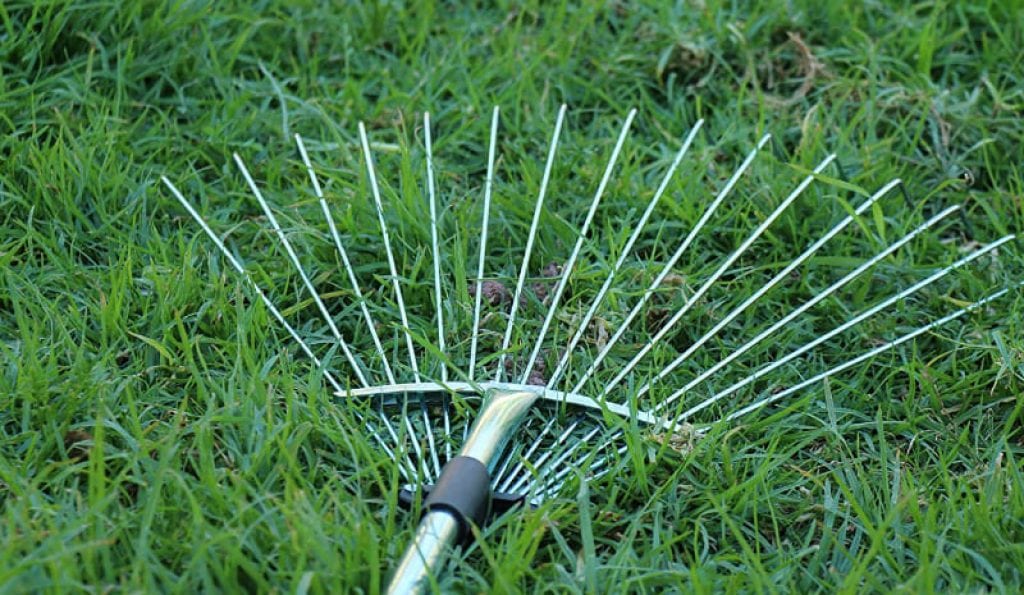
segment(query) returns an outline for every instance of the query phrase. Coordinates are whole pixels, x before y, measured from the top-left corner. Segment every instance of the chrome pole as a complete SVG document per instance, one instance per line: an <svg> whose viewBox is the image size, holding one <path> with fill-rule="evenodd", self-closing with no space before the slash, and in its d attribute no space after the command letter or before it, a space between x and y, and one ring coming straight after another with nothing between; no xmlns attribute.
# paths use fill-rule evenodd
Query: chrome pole
<svg viewBox="0 0 1024 595"><path fill-rule="evenodd" d="M394 595L425 592L428 588L430 575L439 568L444 554L455 541L459 528L458 521L451 513L439 511L428 511L421 520L412 545L407 548L387 589L387 593Z"/></svg>
<svg viewBox="0 0 1024 595"><path fill-rule="evenodd" d="M403 555L386 591L390 595L425 593L428 589L430 576L437 571L447 553L465 530L466 518L460 518L461 512L447 507L441 502L436 508L430 506L436 497L444 498L435 491L427 501L427 509L419 524L415 537ZM458 456L473 459L483 465L489 473L493 471L507 442L522 422L527 412L538 397L538 393L530 391L494 391L488 396ZM484 484L478 481L468 482L467 489L485 490L487 500L490 496L489 478ZM442 478L454 466L448 463L442 473ZM458 485L459 477L450 477L449 483ZM443 484L440 478L437 486Z"/></svg>

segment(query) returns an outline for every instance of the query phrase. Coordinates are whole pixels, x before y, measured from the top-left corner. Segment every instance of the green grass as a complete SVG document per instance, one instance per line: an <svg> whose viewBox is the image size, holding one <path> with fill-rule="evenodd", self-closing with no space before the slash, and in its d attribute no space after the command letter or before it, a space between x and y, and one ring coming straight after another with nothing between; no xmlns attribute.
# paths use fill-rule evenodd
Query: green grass
<svg viewBox="0 0 1024 595"><path fill-rule="evenodd" d="M466 349L466 276L471 271L491 105L503 108L493 263L513 272L558 104L570 104L563 159L556 168L535 266L564 256L628 108L641 112L595 229L608 243L586 248L567 309L585 306L628 234L624 212L642 207L689 126L702 116L706 127L657 216L660 225L626 275L639 292L700 213L707 197L765 131L777 139L728 204L715 235L698 244L699 254L721 254L830 150L842 168L758 244L719 302L706 302L699 315L708 322L843 212L841 203L899 176L913 204L895 194L815 265L845 270L947 204L963 203L970 230L955 220L886 264L822 313L823 326L928 273L915 262L952 262L971 234L981 243L1024 229L1020 152L1024 136L1024 5L1014 0L968 3L765 2L749 7L717 2L463 7L459 4L324 6L312 3L11 2L0 8L0 592L145 591L377 592L410 536L413 522L395 503L396 472L344 409L333 405L324 384L158 180L163 173L182 186L284 303L302 295L230 159L237 150L278 205L303 250L328 263L316 271L327 291L346 292L289 136L301 131L324 178L363 279L385 276L354 125L363 119L376 143L411 303L429 305L431 286L422 190L420 113L430 109L445 213L447 289L455 351ZM1018 289L992 307L820 385L783 405L716 428L686 454L641 444L615 473L521 514L503 516L441 585L457 591L1006 591L1024 590L1024 399L1024 293ZM1018 242L987 261L825 352L832 358L948 312L960 301L1024 279ZM812 275L769 297L755 316L738 320L737 338L784 312L823 280ZM651 365L667 363L697 329L684 329L658 350ZM813 325L787 329L778 346L796 347L821 329ZM698 259L680 268L684 287L714 269ZM530 303L515 346L539 327L539 303ZM359 345L367 341L352 307L337 314ZM610 300L610 326L635 297L622 292ZM723 339L693 364L705 365L735 344ZM310 325L315 312L308 300L290 311ZM413 327L432 329L423 307L413 310ZM671 290L658 297L667 310L682 300ZM400 337L388 326L387 343L399 355ZM383 292L376 313L395 312Z"/></svg>

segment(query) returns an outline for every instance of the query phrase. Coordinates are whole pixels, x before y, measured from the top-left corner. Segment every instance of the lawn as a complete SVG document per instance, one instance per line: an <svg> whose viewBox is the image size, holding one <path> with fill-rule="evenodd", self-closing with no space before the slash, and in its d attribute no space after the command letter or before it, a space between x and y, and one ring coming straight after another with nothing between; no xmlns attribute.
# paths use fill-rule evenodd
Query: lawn
<svg viewBox="0 0 1024 595"><path fill-rule="evenodd" d="M126 2L10 0L0 10L0 592L378 592L413 534L413 517L397 505L398 469L326 381L357 382L232 158L236 151L274 206L339 326L375 379L384 374L292 137L301 133L371 305L384 348L403 378L411 374L357 128L364 121L384 197L415 344L425 376L465 374L492 108L501 109L488 266L497 292L513 289L560 104L569 105L517 323L509 338L509 369L522 373L554 288L548 264L565 264L623 122L634 107L638 112L540 355L548 375L690 129L704 122L565 375L579 377L760 137L773 135L723 205L583 392L600 392L792 189L832 152L837 157L802 195L608 398L650 408L824 287L952 205L963 205L815 311L694 392L698 402L989 242L1023 231L1024 3L1016 1L891 3L805 2L484 3ZM1024 259L1017 238L688 420L712 424L704 437L683 444L626 427L629 450L596 479L571 475L560 492L536 506L501 516L439 578L444 592L653 592L680 591L1021 592L1024 584ZM896 177L903 181L806 264L641 399L636 390L869 195ZM317 369L161 181L162 175L182 190L326 362ZM1007 294L858 365L731 422L722 417L1005 288ZM437 343L422 112L431 112L440 217L445 359ZM504 310L485 304L480 367L499 369Z"/></svg>

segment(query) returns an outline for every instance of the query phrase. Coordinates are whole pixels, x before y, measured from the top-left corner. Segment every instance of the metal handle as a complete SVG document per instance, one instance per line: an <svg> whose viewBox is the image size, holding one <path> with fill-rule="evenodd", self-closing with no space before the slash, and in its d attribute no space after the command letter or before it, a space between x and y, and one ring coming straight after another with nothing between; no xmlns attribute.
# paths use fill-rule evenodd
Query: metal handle
<svg viewBox="0 0 1024 595"><path fill-rule="evenodd" d="M407 548L386 591L390 595L398 595L410 593L421 593L427 590L431 571L439 567L445 553L454 543L458 530L458 521L446 511L428 511L421 520L412 544Z"/></svg>
<svg viewBox="0 0 1024 595"><path fill-rule="evenodd" d="M493 391L479 413L459 454L477 459L492 472L504 447L514 432L518 428L530 406L537 400L538 394L534 392L522 391L511 392Z"/></svg>
<svg viewBox="0 0 1024 595"><path fill-rule="evenodd" d="M421 519L415 537L403 555L386 591L390 595L423 593L427 591L431 573L436 571L442 562L444 556L454 544L460 529L460 521L452 512L437 509L427 511ZM479 461L491 472L495 466L504 447L524 418L526 413L538 397L537 393L524 391L508 392L496 391L490 394L478 415L458 456L471 457ZM483 489L490 490L486 484Z"/></svg>

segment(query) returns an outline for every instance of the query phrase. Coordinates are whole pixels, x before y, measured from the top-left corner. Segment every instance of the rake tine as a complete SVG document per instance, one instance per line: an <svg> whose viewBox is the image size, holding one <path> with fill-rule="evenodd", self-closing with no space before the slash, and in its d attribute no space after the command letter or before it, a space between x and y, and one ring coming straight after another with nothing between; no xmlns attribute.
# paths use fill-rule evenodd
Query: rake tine
<svg viewBox="0 0 1024 595"><path fill-rule="evenodd" d="M493 110L488 155L487 171L485 183L481 240L477 274L474 311L469 367L468 373L470 381L475 380L475 374L482 295L483 277L488 233L490 206L492 191L497 131L499 118L499 109L496 105Z"/></svg>
<svg viewBox="0 0 1024 595"><path fill-rule="evenodd" d="M987 253L1012 240L1014 236L1010 235L1000 239L941 269L927 278L892 296L794 351L764 367L726 389L718 393L683 413L677 420L684 421L692 415L776 369L813 348L845 331L873 315L949 274Z"/></svg>
<svg viewBox="0 0 1024 595"><path fill-rule="evenodd" d="M667 188L675 172L689 148L696 135L703 125L703 119L697 121L688 134L665 175L661 183L640 219L635 224L634 229L623 248L619 256L567 346L548 382L546 388L553 389L564 373L574 350L584 334L589 324L610 288L615 278L654 211L657 204Z"/></svg>
<svg viewBox="0 0 1024 595"><path fill-rule="evenodd" d="M564 265L558 282L532 352L529 357L522 376L520 383L526 384L540 352L545 338L558 307L561 298L587 235L624 143L637 110L634 108L628 113L605 170L580 230L569 259Z"/></svg>
<svg viewBox="0 0 1024 595"><path fill-rule="evenodd" d="M240 156L234 152L233 157L243 176L251 190L271 224L275 233L283 245L290 259L303 282L305 287L315 302L320 313L327 324L342 350L346 358L352 366L362 385L366 386L369 384L348 345L345 341L305 270L286 235L253 179Z"/></svg>
<svg viewBox="0 0 1024 595"><path fill-rule="evenodd" d="M555 473L539 490L537 497L541 499L546 498L548 494L555 493L560 490L567 476L576 470L576 465L566 465L563 469ZM607 473L608 469L602 470L598 469L608 461L609 455L602 455L592 462L587 472L591 473L590 479L591 481L600 477ZM617 430L613 435L609 437L606 441L602 442L602 446L607 444L622 437L624 434L621 430ZM571 453L578 451L583 441L574 444L572 448L565 456L571 455ZM620 457L629 451L627 446L623 446L618 449Z"/></svg>
<svg viewBox="0 0 1024 595"><path fill-rule="evenodd" d="M530 479L529 473L524 474L522 478L512 484L512 480L516 477L517 472L510 475L502 489L505 491L515 492L521 490ZM580 420L574 420L556 440L554 444L559 446L565 443L570 434L579 426ZM554 454L554 446L547 450L533 465L534 468L538 468ZM577 445L583 442L578 440ZM510 484L510 487L504 487Z"/></svg>
<svg viewBox="0 0 1024 595"><path fill-rule="evenodd" d="M386 429L397 447L401 445L402 443L393 425L384 412L382 404L377 410L380 418L383 422ZM405 462L408 466L412 474L412 477L418 477L419 473L414 462L408 453L408 449L403 449L405 452ZM413 480L408 474L403 471L403 476L407 481L412 482ZM402 470L403 465L399 462L399 469Z"/></svg>
<svg viewBox="0 0 1024 595"><path fill-rule="evenodd" d="M808 386L850 368L879 354L896 347L936 328L961 317L1007 294L1010 289L1003 289L983 299L966 306L900 337L875 348L859 356L827 370L794 386L764 398L741 409L727 416L725 420L730 421L747 414L754 410L779 400ZM1005 243L1002 239L995 244ZM1009 236L1005 241L1009 241L1013 236Z"/></svg>
<svg viewBox="0 0 1024 595"><path fill-rule="evenodd" d="M496 473L492 474L491 484L495 490L500 490L499 486L509 469L513 461L522 461L522 457L528 455L523 455L523 451L527 449L524 444L510 444L510 448L503 454L501 466ZM544 426L541 433L544 434L557 420L557 416L552 416ZM524 422L522 427L526 427L530 422Z"/></svg>
<svg viewBox="0 0 1024 595"><path fill-rule="evenodd" d="M726 365L775 330L779 328L849 281L880 260L908 242L955 210L957 207L953 207L922 225L850 274L814 299L812 303L806 304L778 322L770 329L736 351L725 360L721 361L678 392L669 399L674 400L704 379ZM795 262L804 260L830 239L836 235L852 221L852 217L847 217L806 250ZM859 215L871 205L886 194L894 187L900 184L900 180L894 180L886 185L858 207L854 214ZM716 327L695 344L696 348L719 330ZM735 309L727 318L734 316L750 305L746 302ZM766 292L770 286L747 299L751 303ZM662 370L655 378L660 379L667 375L671 370ZM793 264L775 278L779 279L789 273ZM667 403L654 408L654 413L660 413ZM640 389L645 392L649 387L649 383ZM678 365L681 361L670 364L672 368ZM618 436L611 436L607 442L614 440ZM692 351L683 354L688 357ZM769 285L774 284L774 279Z"/></svg>
<svg viewBox="0 0 1024 595"><path fill-rule="evenodd" d="M435 307L437 323L438 339L438 348L441 354L446 355L443 316L440 265L440 253L438 239L438 226L432 150L432 139L429 113L424 111L424 137L426 157L427 180L430 216L431 241L433 261ZM421 402L428 442L437 476L440 477L441 471L434 438L429 419L429 413L425 402L421 397ZM440 362L442 383L447 383L448 377L446 358L442 357ZM445 426L449 425L447 408L442 408Z"/></svg>
<svg viewBox="0 0 1024 595"><path fill-rule="evenodd" d="M502 343L496 376L496 381L501 382L503 376L505 363L517 312L517 308L528 272L531 253L536 236L540 217L551 173L558 142L567 108L564 103L559 110L539 191L531 224L528 235L527 242L511 306L508 322Z"/></svg>
<svg viewBox="0 0 1024 595"><path fill-rule="evenodd" d="M856 208L853 214L847 216L811 245L771 279L736 307L712 328L638 390L636 397L646 394L654 383L663 379L703 346L708 341L783 280L787 278L790 273L816 253L826 243L841 232L858 217L901 182L897 179L890 182Z"/></svg>
<svg viewBox="0 0 1024 595"><path fill-rule="evenodd" d="M587 472L589 473L588 481L594 481L611 472L612 468L610 464L611 454L603 454L592 462ZM545 487L543 494L553 494L558 492L563 487L567 475L570 469L565 469L557 474ZM614 440L621 439L624 435L623 431L619 430L610 438L602 443L602 447L608 445ZM629 451L628 445L624 445L614 450L615 454L620 458L626 455Z"/></svg>
<svg viewBox="0 0 1024 595"><path fill-rule="evenodd" d="M552 469L556 468L578 450L580 445L588 443L596 434L605 428L599 425L585 435L573 444L569 445L560 444L562 450L559 455L541 468L539 460L535 468L538 468L537 476L543 476ZM563 476L573 471L576 468L570 464L554 475L557 476ZM531 478L527 475L523 479L527 481ZM556 451L552 450L546 454L552 454Z"/></svg>
<svg viewBox="0 0 1024 595"><path fill-rule="evenodd" d="M337 393L345 390L337 379L324 366L320 358L316 356L310 347L291 324L285 319L282 313L229 250L192 205L166 176L161 176L162 181L228 261L231 266L249 285L256 293L273 316L299 346L303 352L324 375ZM355 412L358 419L366 428L390 458L402 467L396 454L387 444L380 435L365 419L362 415ZM408 481L409 477L402 471L404 477Z"/></svg>
<svg viewBox="0 0 1024 595"><path fill-rule="evenodd" d="M866 261L849 273L795 309L708 369L703 372L653 409L659 413L690 390L738 358L775 332L828 297L894 252L959 209L959 206L951 206L923 223L870 259Z"/></svg>
<svg viewBox="0 0 1024 595"><path fill-rule="evenodd" d="M314 362L316 368L322 370L329 383L339 392L345 391L334 375L325 369L321 360L315 355L310 347L291 324L286 320L280 311L224 244L190 203L166 176L161 176L162 181L208 236L214 243L231 265L235 269L257 294L276 320L284 327L309 359ZM363 386L367 386L364 382Z"/></svg>
<svg viewBox="0 0 1024 595"><path fill-rule="evenodd" d="M284 232L256 184L239 154L234 154L234 160L238 165L252 192L281 242L299 273L303 283L327 322L330 328L353 368L359 370L354 361L354 358L322 299L318 296L307 274L300 263L298 257ZM358 370L357 375L364 386L368 385L367 380ZM389 429L391 429L391 424L387 417L382 415Z"/></svg>
<svg viewBox="0 0 1024 595"><path fill-rule="evenodd" d="M708 279L655 335L652 339L645 344L627 365L623 367L614 379L604 387L600 395L602 397L607 395L611 389L624 379L632 370L690 309L732 265L799 196L815 179L815 175L820 173L835 158L834 154L829 156L816 167L812 174L807 176L751 234L719 267Z"/></svg>
<svg viewBox="0 0 1024 595"><path fill-rule="evenodd" d="M439 460L434 436L433 425L430 420L430 416L426 402L425 396L421 395L420 402L420 406L424 425L424 429L427 439L427 446L429 450L436 475L434 477L440 477L441 471L441 466Z"/></svg>
<svg viewBox="0 0 1024 595"><path fill-rule="evenodd" d="M416 429L408 412L408 399L402 402L402 418L405 423L406 429L409 433L409 439L412 443L412 447L420 464L420 469L424 481L428 482L432 479L426 457L424 457ZM425 428L429 433L430 428L428 424Z"/></svg>
<svg viewBox="0 0 1024 595"><path fill-rule="evenodd" d="M420 382L419 368L415 352L406 310L394 256L385 219L382 201L364 124L359 121L358 128L374 201L387 257L390 272L405 336L412 371L416 382Z"/></svg>
<svg viewBox="0 0 1024 595"><path fill-rule="evenodd" d="M448 395L442 395L441 405L444 412L443 420L444 426L445 450L446 462L452 458L451 451L451 426L448 399Z"/></svg>
<svg viewBox="0 0 1024 595"><path fill-rule="evenodd" d="M512 445L512 450L504 454L502 463L496 474L493 474L491 484L493 486L497 486L501 478L507 470L513 459L517 457L521 449L520 445Z"/></svg>
<svg viewBox="0 0 1024 595"><path fill-rule="evenodd" d="M438 239L438 226L434 174L432 150L432 139L429 113L424 111L424 133L426 156L427 179L430 214L431 240L433 260L435 308L436 312L438 337L438 347L441 354L445 354L445 340L443 319L440 262L440 255ZM445 358L440 359L442 383L446 383L448 376Z"/></svg>
<svg viewBox="0 0 1024 595"><path fill-rule="evenodd" d="M306 168L323 213L336 248L340 256L359 305L376 350L382 361L387 379L392 384L396 383L393 372L376 330L374 321L370 313L354 271L338 232L318 179L301 136L297 132L294 137L303 162ZM379 415L385 426L395 441L395 445L399 444L398 437L390 420L383 412L383 404L378 407ZM410 468L416 473L412 460L406 455ZM407 481L410 477L404 476Z"/></svg>
<svg viewBox="0 0 1024 595"><path fill-rule="evenodd" d="M663 268L659 274L613 335L584 372L571 392L580 393L586 383L593 375L632 322L640 313L655 291L665 279L713 214L735 186L741 176L750 166L758 153L770 139L770 135L766 134L760 139L755 148L750 151L744 160L704 212L702 216Z"/></svg>
<svg viewBox="0 0 1024 595"><path fill-rule="evenodd" d="M389 234L384 214L383 205L364 123L358 122L358 129L371 188L386 253L394 291L406 340L406 345L409 355L410 364L416 382L420 381L418 364L412 340L411 332ZM407 429L410 433L413 449L420 462L425 480L430 480L430 473L423 456L417 431L407 414L403 416ZM403 406L403 411L407 413L407 409ZM425 430L430 429L428 424Z"/></svg>
<svg viewBox="0 0 1024 595"><path fill-rule="evenodd" d="M303 162L306 168L326 221L335 246L339 254L374 344L383 364L385 373L389 382L395 384L396 380L391 367L376 330L375 324L371 315L345 248L342 242L314 169L301 136L297 132L294 137Z"/></svg>
<svg viewBox="0 0 1024 595"><path fill-rule="evenodd" d="M525 462L530 458L541 443L544 437L549 434L558 416L552 416L524 454L520 458L518 463L513 469L506 482L499 488L500 492L506 490L509 484L515 476L519 474L523 467ZM495 477L494 484L497 486L501 480L504 470Z"/></svg>

